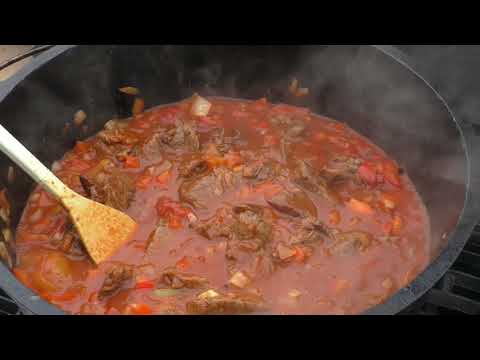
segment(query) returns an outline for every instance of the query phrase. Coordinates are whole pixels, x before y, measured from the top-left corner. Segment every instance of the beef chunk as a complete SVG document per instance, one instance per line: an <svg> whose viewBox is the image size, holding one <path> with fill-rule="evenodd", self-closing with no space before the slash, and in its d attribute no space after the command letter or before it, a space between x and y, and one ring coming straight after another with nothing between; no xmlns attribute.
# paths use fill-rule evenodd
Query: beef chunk
<svg viewBox="0 0 480 360"><path fill-rule="evenodd" d="M272 215L266 208L259 206L247 204L248 205L235 206L233 209L234 216L236 220L231 228L232 235L235 239L242 240L251 239L255 238L261 240L262 244L270 241L272 236Z"/></svg>
<svg viewBox="0 0 480 360"><path fill-rule="evenodd" d="M169 268L164 270L161 276L161 281L165 284L169 286L174 289L187 288L198 288L203 286L207 284L208 280L202 277L190 274L180 272L174 268Z"/></svg>
<svg viewBox="0 0 480 360"><path fill-rule="evenodd" d="M365 232L355 231L351 232L339 233L335 235L335 242L329 249L332 254L349 255L364 251L372 244L373 240L370 234Z"/></svg>
<svg viewBox="0 0 480 360"><path fill-rule="evenodd" d="M126 128L129 124L124 120L110 120L104 125L105 129L101 131L96 136L101 139L105 144L110 145L118 144L131 145L137 142L138 140L127 133Z"/></svg>
<svg viewBox="0 0 480 360"><path fill-rule="evenodd" d="M190 179L204 174L210 170L209 163L205 160L197 158L186 162L182 163L179 169L180 176L181 176L187 179Z"/></svg>
<svg viewBox="0 0 480 360"><path fill-rule="evenodd" d="M213 217L207 220L199 221L196 222L191 225L199 234L210 240L212 239L224 237L224 238L228 238L232 233L230 229L232 225L235 220L231 211L229 208L220 208Z"/></svg>
<svg viewBox="0 0 480 360"><path fill-rule="evenodd" d="M143 155L149 159L155 159L160 158L164 150L173 149L185 149L189 151L198 151L200 148L199 138L193 124L189 124L182 121L178 120L174 126L170 128L162 128L156 131L146 140L144 142L141 147Z"/></svg>
<svg viewBox="0 0 480 360"><path fill-rule="evenodd" d="M326 239L334 239L334 231L326 226L323 222L316 220L309 219L305 219L297 228L295 232L289 237L288 243L293 245L298 244L309 244L323 241Z"/></svg>
<svg viewBox="0 0 480 360"><path fill-rule="evenodd" d="M173 165L169 160L164 160L161 164L147 167L145 170L145 174L152 176L157 176L162 174L172 169Z"/></svg>
<svg viewBox="0 0 480 360"><path fill-rule="evenodd" d="M292 189L292 191L285 190L274 196L270 198L266 197L266 201L272 208L281 213L294 217L304 217L308 216L315 217L317 216L317 210L315 205L305 192L299 189Z"/></svg>
<svg viewBox="0 0 480 360"><path fill-rule="evenodd" d="M223 168L216 168L212 171L208 171L205 175L186 180L179 186L179 195L180 199L196 208L206 208L210 199L220 196L224 193L226 189L230 188L234 185L236 181L233 173L227 169Z"/></svg>
<svg viewBox="0 0 480 360"><path fill-rule="evenodd" d="M62 238L59 248L65 253L71 255L80 256L85 255L85 250L81 241L80 237L78 233L71 223L68 224L67 229Z"/></svg>
<svg viewBox="0 0 480 360"><path fill-rule="evenodd" d="M142 144L141 149L143 156L151 160L161 158L163 150L162 145L163 147L162 139L166 130L162 128L159 132L155 132Z"/></svg>
<svg viewBox="0 0 480 360"><path fill-rule="evenodd" d="M98 298L101 300L108 296L112 295L124 285L132 278L133 274L133 268L131 265L121 264L117 264L110 268L102 286L98 294Z"/></svg>
<svg viewBox="0 0 480 360"><path fill-rule="evenodd" d="M285 132L285 136L290 139L297 139L305 132L307 125L303 122L299 121L292 124L287 128Z"/></svg>
<svg viewBox="0 0 480 360"><path fill-rule="evenodd" d="M200 149L200 145L198 136L193 124L189 124L181 121L176 121L175 127L171 128L166 131L162 133L160 139L161 143L169 146L173 148L185 148L191 151L197 151Z"/></svg>
<svg viewBox="0 0 480 360"><path fill-rule="evenodd" d="M263 181L270 180L280 175L282 170L281 169L281 165L277 162L273 160L255 160L244 166L243 173L243 177L251 179L255 179L259 181Z"/></svg>
<svg viewBox="0 0 480 360"><path fill-rule="evenodd" d="M342 181L351 179L355 178L357 173L358 169L362 162L360 159L345 156L335 155L329 162L320 172L320 176L330 183L337 181Z"/></svg>
<svg viewBox="0 0 480 360"><path fill-rule="evenodd" d="M226 295L216 294L216 296L199 298L193 300L187 303L186 307L187 313L194 314L234 314L251 313L257 311L261 311L266 309L264 302L261 298L248 295L230 293Z"/></svg>
<svg viewBox="0 0 480 360"><path fill-rule="evenodd" d="M225 128L218 128L213 130L210 134L210 138L212 143L216 148L217 152L221 155L228 153L232 149L234 144L239 138L240 133L237 131L234 136L229 137L225 136Z"/></svg>
<svg viewBox="0 0 480 360"><path fill-rule="evenodd" d="M296 161L296 165L294 175L294 180L296 184L305 189L313 193L316 193L333 203L338 203L340 200L339 195L332 190L329 183L327 181L314 171L314 169L303 160Z"/></svg>
<svg viewBox="0 0 480 360"><path fill-rule="evenodd" d="M119 171L113 171L109 173L101 171L92 178L80 177L80 181L88 197L95 201L99 202L108 206L122 211L128 208L135 194L135 185L129 176Z"/></svg>

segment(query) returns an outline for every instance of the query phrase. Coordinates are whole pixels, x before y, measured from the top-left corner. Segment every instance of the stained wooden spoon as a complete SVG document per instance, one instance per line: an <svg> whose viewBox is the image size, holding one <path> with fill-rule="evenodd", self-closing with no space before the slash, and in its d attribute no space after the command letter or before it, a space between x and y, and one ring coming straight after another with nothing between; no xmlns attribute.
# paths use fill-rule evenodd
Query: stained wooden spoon
<svg viewBox="0 0 480 360"><path fill-rule="evenodd" d="M4 153L58 200L68 212L73 223L76 228L87 251L94 262L98 264L106 260L131 238L137 227L137 223L127 215L117 210L83 197L69 188L60 180L0 124L0 150Z"/></svg>

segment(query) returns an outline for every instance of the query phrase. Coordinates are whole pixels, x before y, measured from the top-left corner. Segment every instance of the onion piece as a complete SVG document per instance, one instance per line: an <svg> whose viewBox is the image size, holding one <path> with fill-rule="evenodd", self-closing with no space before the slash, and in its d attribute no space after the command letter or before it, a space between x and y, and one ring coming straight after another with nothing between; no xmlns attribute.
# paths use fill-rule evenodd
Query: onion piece
<svg viewBox="0 0 480 360"><path fill-rule="evenodd" d="M208 290L202 293L197 296L200 299L209 299L214 298L219 296L219 294L215 291L211 289Z"/></svg>
<svg viewBox="0 0 480 360"><path fill-rule="evenodd" d="M309 94L309 88L300 88L295 92L295 96L298 97L300 97L305 96Z"/></svg>
<svg viewBox="0 0 480 360"><path fill-rule="evenodd" d="M229 281L229 283L235 286L243 289L244 288L250 283L250 279L244 274L240 271L239 271L235 273Z"/></svg>
<svg viewBox="0 0 480 360"><path fill-rule="evenodd" d="M193 101L191 109L191 114L195 116L207 116L211 108L212 104L197 94L193 94Z"/></svg>
<svg viewBox="0 0 480 360"><path fill-rule="evenodd" d="M157 297L163 298L164 297L171 297L177 295L179 292L179 290L175 289L157 289L153 291L153 294Z"/></svg>
<svg viewBox="0 0 480 360"><path fill-rule="evenodd" d="M83 110L79 110L74 114L73 121L73 122L76 127L80 127L83 124L87 117L87 115Z"/></svg>
<svg viewBox="0 0 480 360"><path fill-rule="evenodd" d="M299 290L293 289L289 291L288 294L291 298L298 299L302 294Z"/></svg>
<svg viewBox="0 0 480 360"><path fill-rule="evenodd" d="M138 95L140 92L138 88L133 87L129 86L125 86L118 89L121 92L130 95Z"/></svg>

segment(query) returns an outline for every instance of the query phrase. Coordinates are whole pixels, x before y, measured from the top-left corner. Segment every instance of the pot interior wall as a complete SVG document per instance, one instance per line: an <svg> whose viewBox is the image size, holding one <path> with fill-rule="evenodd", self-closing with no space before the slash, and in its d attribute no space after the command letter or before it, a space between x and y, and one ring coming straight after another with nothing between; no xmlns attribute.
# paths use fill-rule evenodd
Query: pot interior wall
<svg viewBox="0 0 480 360"><path fill-rule="evenodd" d="M115 92L118 87L129 85L139 87L148 107L177 101L198 92L202 94L254 99L266 96L271 102L283 102L310 107L313 111L345 122L383 148L405 168L414 182L430 213L433 240L432 257L437 255L445 244L442 235L454 229L464 206L467 164L460 134L446 107L425 84L404 67L374 47L359 46L85 46L70 49L32 73L0 104L1 122L45 163L50 164L73 146L75 140L85 138L100 130L105 122L121 113ZM14 208L14 223L18 222L27 197L34 184L18 168L14 185L6 185L7 168L12 163L0 154L0 187L6 186ZM80 108L88 114L88 135L75 130L67 136L62 135L62 128ZM299 79L301 86L310 88L310 96L294 99L288 95L287 87L292 77Z"/></svg>

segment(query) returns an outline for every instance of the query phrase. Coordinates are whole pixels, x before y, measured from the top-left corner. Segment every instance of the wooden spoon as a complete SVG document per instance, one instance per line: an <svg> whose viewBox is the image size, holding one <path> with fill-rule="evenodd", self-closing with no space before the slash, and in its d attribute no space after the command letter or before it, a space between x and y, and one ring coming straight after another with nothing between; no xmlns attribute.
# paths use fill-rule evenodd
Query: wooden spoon
<svg viewBox="0 0 480 360"><path fill-rule="evenodd" d="M69 188L60 180L0 124L0 150L4 153L58 200L68 212L72 221L76 228L85 247L93 261L98 264L106 260L132 237L137 228L137 223L124 213L81 196Z"/></svg>

